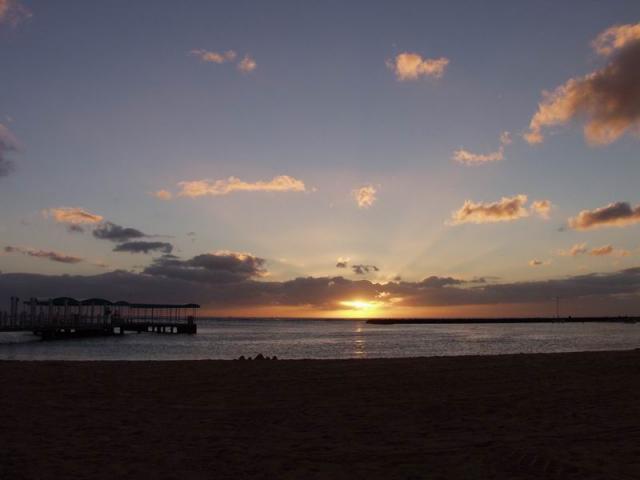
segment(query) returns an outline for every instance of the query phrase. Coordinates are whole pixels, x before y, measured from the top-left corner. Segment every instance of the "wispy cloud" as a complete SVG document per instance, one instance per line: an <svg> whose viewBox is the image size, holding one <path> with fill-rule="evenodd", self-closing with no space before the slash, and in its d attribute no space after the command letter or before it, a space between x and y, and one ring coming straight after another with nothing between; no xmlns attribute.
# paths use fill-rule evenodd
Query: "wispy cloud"
<svg viewBox="0 0 640 480"><path fill-rule="evenodd" d="M8 157L8 153L18 150L19 145L17 140L5 125L0 124L0 177L8 175L13 169L13 162Z"/></svg>
<svg viewBox="0 0 640 480"><path fill-rule="evenodd" d="M622 257L630 255L630 251L623 249L618 249L609 244L589 249L586 242L584 243L575 244L568 250L561 250L557 253L562 256L570 256L575 257L584 255L595 256L595 257L612 256Z"/></svg>
<svg viewBox="0 0 640 480"><path fill-rule="evenodd" d="M236 62L238 54L233 50L228 50L224 52L211 51L204 49L194 49L189 52L189 55L198 57L202 62L220 64ZM257 64L254 58L250 54L245 54L241 60L236 63L236 68L243 73L249 73L253 71L257 68Z"/></svg>
<svg viewBox="0 0 640 480"><path fill-rule="evenodd" d="M500 136L500 144L498 150L484 154L480 154L472 152L463 148L461 148L455 151L452 156L452 160L466 165L475 166L500 161L504 159L504 152L505 146L511 144L511 137L509 132L505 131Z"/></svg>
<svg viewBox="0 0 640 480"><path fill-rule="evenodd" d="M547 266L551 264L551 260L550 260L531 259L528 263L528 265L532 267L536 267Z"/></svg>
<svg viewBox="0 0 640 480"><path fill-rule="evenodd" d="M293 177L285 175L275 177L269 181L245 182L236 177L232 177L222 180L206 180L184 181L179 183L180 190L178 195L192 198L204 196L215 196L226 195L237 191L260 192L304 192L306 189L304 182Z"/></svg>
<svg viewBox="0 0 640 480"><path fill-rule="evenodd" d="M204 49L194 49L189 52L189 55L198 57L202 61L211 63L222 64L227 62L231 62L235 60L237 56L236 52L232 50L228 50L221 53L213 51L209 51Z"/></svg>
<svg viewBox="0 0 640 480"><path fill-rule="evenodd" d="M16 253L36 258L44 259L59 263L72 264L83 262L85 260L80 257L69 255L54 251L47 251L28 247L14 246L7 246L3 249L7 253Z"/></svg>
<svg viewBox="0 0 640 480"><path fill-rule="evenodd" d="M585 120L584 135L589 144L596 145L610 144L627 132L640 133L640 24L615 26L605 31L595 40L593 46L599 54L610 57L609 64L585 76L572 78L551 92L543 92L543 98L530 122L529 129L523 136L531 144L541 143L544 139L543 129L566 124L577 117Z"/></svg>
<svg viewBox="0 0 640 480"><path fill-rule="evenodd" d="M444 57L434 59L424 58L419 53L404 52L397 55L394 59L390 59L386 61L387 67L395 72L396 77L399 81L416 80L422 77L430 77L439 78L443 76L450 61Z"/></svg>
<svg viewBox="0 0 640 480"><path fill-rule="evenodd" d="M52 216L56 222L74 225L91 224L96 224L101 222L105 218L100 215L92 213L80 207L59 207L55 208L51 208L42 212L46 216Z"/></svg>
<svg viewBox="0 0 640 480"><path fill-rule="evenodd" d="M376 196L377 192L376 188L372 185L368 185L352 190L352 195L356 202L359 208L369 208L376 202L377 198Z"/></svg>
<svg viewBox="0 0 640 480"><path fill-rule="evenodd" d="M154 192L151 192L151 195L159 199L164 200L170 200L173 198L173 194L170 191L162 189Z"/></svg>
<svg viewBox="0 0 640 480"><path fill-rule="evenodd" d="M512 197L504 197L500 200L495 202L489 203L474 202L470 200L466 200L461 208L453 213L449 222L450 224L455 225L465 223L473 223L477 224L501 222L517 220L528 216L529 212L525 206L528 199L523 193Z"/></svg>
<svg viewBox="0 0 640 480"><path fill-rule="evenodd" d="M627 202L617 202L592 210L583 210L575 217L569 219L568 222L570 228L578 230L585 230L603 227L625 227L640 222L640 205L633 207Z"/></svg>

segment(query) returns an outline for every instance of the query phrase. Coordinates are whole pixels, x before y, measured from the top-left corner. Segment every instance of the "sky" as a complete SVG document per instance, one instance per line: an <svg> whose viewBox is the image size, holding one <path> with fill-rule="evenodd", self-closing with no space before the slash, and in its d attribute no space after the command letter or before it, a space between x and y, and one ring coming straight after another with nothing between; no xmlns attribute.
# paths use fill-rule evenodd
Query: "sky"
<svg viewBox="0 0 640 480"><path fill-rule="evenodd" d="M0 0L0 306L8 297L97 296L113 300L199 302L206 314L232 316L372 317L554 316L557 296L564 315L640 315L640 148L640 4L636 1L256 1L111 1L107 2Z"/></svg>

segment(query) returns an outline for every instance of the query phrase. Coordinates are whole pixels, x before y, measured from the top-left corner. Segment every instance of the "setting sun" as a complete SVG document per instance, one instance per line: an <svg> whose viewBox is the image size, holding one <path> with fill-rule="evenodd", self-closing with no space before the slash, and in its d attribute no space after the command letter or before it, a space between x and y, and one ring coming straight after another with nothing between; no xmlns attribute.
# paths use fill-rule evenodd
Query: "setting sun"
<svg viewBox="0 0 640 480"><path fill-rule="evenodd" d="M355 300L343 301L339 303L344 306L349 310L351 310L350 314L353 316L359 316L364 314L369 315L375 312L379 308L380 304L379 302L372 302L360 300Z"/></svg>

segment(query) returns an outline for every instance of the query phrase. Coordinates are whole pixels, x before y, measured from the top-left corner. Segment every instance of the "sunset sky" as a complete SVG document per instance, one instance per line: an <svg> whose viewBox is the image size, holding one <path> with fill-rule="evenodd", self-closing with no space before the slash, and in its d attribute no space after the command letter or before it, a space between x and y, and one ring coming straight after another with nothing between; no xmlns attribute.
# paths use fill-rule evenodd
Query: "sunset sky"
<svg viewBox="0 0 640 480"><path fill-rule="evenodd" d="M557 296L566 315L640 314L640 3L636 1L276 1L0 1L0 306L12 295L89 297L164 302L199 302L207 314L254 316L456 316L553 315Z"/></svg>

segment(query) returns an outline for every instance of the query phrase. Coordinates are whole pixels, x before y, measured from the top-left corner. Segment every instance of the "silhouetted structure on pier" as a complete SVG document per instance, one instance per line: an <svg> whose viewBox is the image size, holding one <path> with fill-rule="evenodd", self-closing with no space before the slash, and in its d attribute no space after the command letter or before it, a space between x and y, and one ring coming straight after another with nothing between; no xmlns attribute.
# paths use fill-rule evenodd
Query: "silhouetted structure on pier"
<svg viewBox="0 0 640 480"><path fill-rule="evenodd" d="M165 333L182 333L197 334L196 313L200 306L196 304L161 304L133 303L122 301L113 302L100 298L93 298L82 300L66 297L43 299L32 298L21 303L17 297L10 297L10 312L0 312L0 332L30 331L45 339L70 336L89 336L123 334L127 331Z"/></svg>

